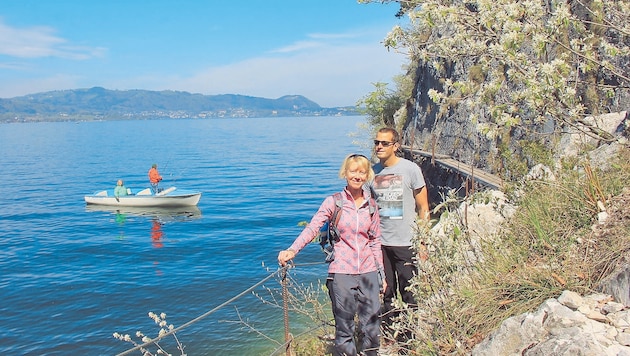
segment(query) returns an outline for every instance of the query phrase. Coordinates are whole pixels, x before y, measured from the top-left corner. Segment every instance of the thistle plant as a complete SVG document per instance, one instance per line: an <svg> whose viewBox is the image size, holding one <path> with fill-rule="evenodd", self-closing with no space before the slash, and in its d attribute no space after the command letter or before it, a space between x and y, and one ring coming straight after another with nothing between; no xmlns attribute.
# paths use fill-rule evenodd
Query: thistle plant
<svg viewBox="0 0 630 356"><path fill-rule="evenodd" d="M154 339L151 338L140 331L137 331L135 335L141 341L137 341L128 334L113 333L113 338L130 343L135 347L145 356L167 355L172 356L172 354L166 351L164 347L158 342L159 340L152 342ZM161 339L168 333L175 329L174 328L173 324L168 324L166 318L166 313L161 313L158 315L150 311L148 315L160 329L156 338ZM185 356L184 347L177 337L175 333L171 334L176 341L177 349L180 353L180 356ZM155 352L150 351L149 346L144 347L143 345L151 342L155 347Z"/></svg>

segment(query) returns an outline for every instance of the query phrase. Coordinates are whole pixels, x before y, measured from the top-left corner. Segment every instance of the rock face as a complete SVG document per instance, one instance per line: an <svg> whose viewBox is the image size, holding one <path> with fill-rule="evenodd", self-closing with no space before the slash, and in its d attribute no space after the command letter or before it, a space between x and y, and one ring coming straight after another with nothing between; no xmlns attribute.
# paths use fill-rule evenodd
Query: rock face
<svg viewBox="0 0 630 356"><path fill-rule="evenodd" d="M497 330L473 349L472 355L479 356L516 355L630 355L630 306L613 301L611 295L595 294L584 297L570 291L565 291L556 299L550 299L541 305L536 312L522 314L505 320Z"/></svg>
<svg viewBox="0 0 630 356"><path fill-rule="evenodd" d="M476 356L517 355L630 355L630 256L625 250L619 252L622 258L615 266L614 271L600 282L596 289L602 293L583 296L571 291L565 291L557 298L546 300L536 311L509 318L472 350L471 354ZM629 125L627 112L597 117L599 127L615 136L615 140L607 144L597 144L588 137L573 134L570 140L563 140L561 157L574 156L586 146L598 147L587 154L594 167L605 170L615 163L610 158L615 157L620 150L627 149L628 141L625 133ZM511 217L515 207L510 204L502 193L497 191L487 191L488 197L485 201L472 204L462 203L457 211L460 217L466 214L472 240L494 236L502 221ZM627 227L630 220L630 188L626 186L619 195L609 198L606 203L598 202L600 212L598 221L592 226L592 241L603 239L614 241L627 238ZM554 181L553 170L541 165L533 167L523 179ZM446 235L449 221L441 220L434 227L438 237Z"/></svg>
<svg viewBox="0 0 630 356"><path fill-rule="evenodd" d="M608 200L605 207L600 207L599 219L598 223L592 226L593 238L597 241L605 237L606 240L621 241L627 237L628 226L630 223L630 186L626 186L619 195ZM615 300L625 305L630 305L630 256L627 251L619 251L622 258L611 273L604 277L596 288L605 293L612 295ZM604 150L605 155L609 150Z"/></svg>
<svg viewBox="0 0 630 356"><path fill-rule="evenodd" d="M431 67L425 63L420 63L415 71L416 83L413 93L413 97L407 106L408 119L404 130L404 141L414 148L442 155L446 155L457 159L465 163L474 165L490 172L495 173L492 162L497 153L494 143L482 138L478 133L475 125L468 119L471 113L462 107L456 107L448 117L440 118L439 109L428 96L428 90L433 89L442 89L441 82L444 78ZM448 77L455 79L466 76L466 70L461 66L453 65L448 71Z"/></svg>
<svg viewBox="0 0 630 356"><path fill-rule="evenodd" d="M554 162L560 163L562 157L578 156L587 147L596 148L589 152L588 156L594 168L608 169L610 164L609 158L614 156L624 147L628 146L630 131L630 116L626 111L591 117L587 117L585 121L593 122L598 128L612 136L611 142L601 142L591 136L571 128L560 138L554 158ZM466 186L467 182L466 178L457 172L441 168L434 164L430 158L414 155L407 150L403 156L417 163L422 169L429 191L429 201L437 204L448 191ZM553 180L553 167L546 167L539 164L532 167L529 174L522 178L526 180ZM421 120L424 124L447 125L453 125L457 127L456 131L448 131L444 135L453 135L452 139L459 142L467 141L465 137L455 138L469 125L464 122L454 121L450 123L436 123L427 118L428 113L424 113ZM452 152L443 152L438 146L443 145L449 145L449 139L441 136L439 144L435 147L435 154L454 158L458 159L463 163L474 161L469 157L462 157L462 151L456 149ZM418 136L411 135L407 131L406 140L416 140L416 146L409 146L413 149L419 149L425 151L431 151L430 147L418 147ZM478 149L489 155L496 150L491 147L482 144ZM426 132L419 137L430 140L431 134ZM486 166L492 162L487 161L484 170L492 173L494 170ZM485 189L480 185L475 185L474 190ZM465 193L466 189L459 189L460 195ZM478 165L482 161L476 161ZM473 189L469 184L469 190Z"/></svg>
<svg viewBox="0 0 630 356"><path fill-rule="evenodd" d="M473 349L472 355L482 356L507 355L630 355L630 256L622 256L621 261L615 270L601 281L597 288L601 293L583 297L574 292L565 291L556 299L550 299L543 303L535 312L522 314L505 320L501 326ZM605 217L592 226L593 238L595 242L604 236L608 239L622 239L627 237L618 234L625 234L630 217L630 189L626 187L621 194L608 200L606 206L599 207L606 213ZM486 210L484 214L473 214L487 220L490 213ZM606 154L608 148L599 153ZM494 208L498 212L499 203Z"/></svg>
<svg viewBox="0 0 630 356"><path fill-rule="evenodd" d="M620 268L608 277L604 279L600 285L601 290L614 296L621 303L626 305L630 305L630 264L626 264Z"/></svg>
<svg viewBox="0 0 630 356"><path fill-rule="evenodd" d="M491 173L501 172L509 169L503 166L507 158L498 156L500 144L502 153L527 156L521 143L530 141L554 147L557 143L552 134L559 134L583 121L577 119L568 126L550 116L546 122L535 120L536 114L526 111L520 114L524 122L520 128L510 129L509 135L502 135L501 138L489 139L478 132L477 124L489 123L490 115L483 112L483 107L471 108L466 105L464 100L458 101L457 95L450 101L448 108L441 108L433 102L428 93L431 88L443 93L445 81L456 82L465 81L476 75L474 68L479 66L478 56L471 53L469 57L464 55L442 61L433 58L428 61L439 61L441 70L436 70L430 63L419 59L412 67L416 69L412 74L415 81L411 97L408 101L405 110L407 114L403 129L403 141L405 145L439 155L446 155ZM627 111L630 98L627 81L630 56L626 55L609 58L602 46L599 50L602 58L607 58L614 67L622 70L615 75L603 70L587 73L574 67L575 77L581 77L576 83L572 78L567 81L567 86L576 86L576 103L589 108L586 113L595 116L602 114ZM581 20L590 31L605 37L607 42L618 44L626 38L621 31L612 28L604 33L591 19L592 13L583 5L594 3L577 1L570 6L571 15ZM519 106L523 103L511 99L506 93L510 91L509 73L506 76L506 85L496 92L488 102ZM608 97L602 93L594 94L594 80L614 88L614 95ZM491 76L490 72L510 71L506 68L501 68L505 63L498 62L489 64L489 69L483 71L483 76ZM439 39L449 29L437 28L429 35L430 40ZM551 46L546 51L549 62L553 61L556 53L563 53L563 49L557 50ZM572 32L567 34L571 39L582 41L582 33ZM543 7L550 12L555 11L551 2L543 1ZM518 55L528 56L531 54L524 47ZM473 11L466 2L467 10Z"/></svg>

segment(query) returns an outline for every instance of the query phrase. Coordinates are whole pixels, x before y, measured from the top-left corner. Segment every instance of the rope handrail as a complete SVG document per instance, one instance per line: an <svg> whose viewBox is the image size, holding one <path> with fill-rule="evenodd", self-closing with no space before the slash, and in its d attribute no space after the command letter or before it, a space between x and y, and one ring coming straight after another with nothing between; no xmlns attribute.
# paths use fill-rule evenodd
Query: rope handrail
<svg viewBox="0 0 630 356"><path fill-rule="evenodd" d="M311 263L296 264L290 263L283 267L279 267L278 269L245 290L203 314L177 327L142 344L136 346L116 355L117 356L124 356L153 344L168 336L172 335L181 330L203 319L247 294L281 272L293 268L300 266L309 266L323 264L326 262L315 262Z"/></svg>

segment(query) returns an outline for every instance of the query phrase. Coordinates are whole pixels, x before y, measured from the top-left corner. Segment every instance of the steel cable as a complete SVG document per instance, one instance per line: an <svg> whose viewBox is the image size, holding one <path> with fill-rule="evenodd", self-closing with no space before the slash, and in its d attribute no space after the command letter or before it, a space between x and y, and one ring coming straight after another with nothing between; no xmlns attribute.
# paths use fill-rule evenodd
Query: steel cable
<svg viewBox="0 0 630 356"><path fill-rule="evenodd" d="M281 272L285 273L289 268L293 268L299 266L309 266L323 264L326 262L314 262L316 263L294 264L292 263L280 268L274 272L271 273L267 276L247 289L212 309L205 313L185 323L180 326L152 339L149 341L134 347L116 355L117 356L124 356L153 344L160 340L177 332L203 319L222 308L247 294L265 282ZM284 305L283 308L287 308Z"/></svg>

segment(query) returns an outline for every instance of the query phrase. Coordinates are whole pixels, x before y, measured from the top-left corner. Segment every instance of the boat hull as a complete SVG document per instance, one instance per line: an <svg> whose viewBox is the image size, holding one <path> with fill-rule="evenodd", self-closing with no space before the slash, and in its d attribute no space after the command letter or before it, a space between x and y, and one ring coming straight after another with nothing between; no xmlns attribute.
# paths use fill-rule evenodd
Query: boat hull
<svg viewBox="0 0 630 356"><path fill-rule="evenodd" d="M134 195L121 196L117 198L108 191L100 191L93 194L84 196L86 204L111 206L130 207L173 207L196 206L200 200L201 196L201 192L178 190L173 187L157 194L152 194L146 189Z"/></svg>

